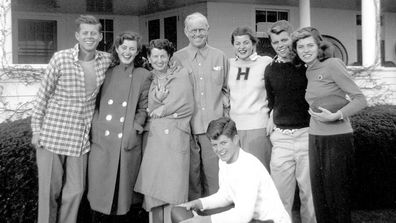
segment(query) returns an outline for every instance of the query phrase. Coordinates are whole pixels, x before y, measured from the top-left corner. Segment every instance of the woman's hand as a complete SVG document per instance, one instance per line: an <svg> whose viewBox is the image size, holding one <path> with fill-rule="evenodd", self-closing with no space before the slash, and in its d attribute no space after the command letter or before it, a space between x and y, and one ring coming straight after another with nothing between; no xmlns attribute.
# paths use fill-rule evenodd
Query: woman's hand
<svg viewBox="0 0 396 223"><path fill-rule="evenodd" d="M158 118L162 117L164 109L164 106L163 105L155 109L150 113L150 117L153 118Z"/></svg>
<svg viewBox="0 0 396 223"><path fill-rule="evenodd" d="M163 101L167 96L169 94L169 90L163 86L161 87L157 86L155 89L155 94L156 98L160 101Z"/></svg>
<svg viewBox="0 0 396 223"><path fill-rule="evenodd" d="M266 133L268 137L272 132L274 129L275 125L274 125L272 113L271 114L268 120L266 128Z"/></svg>
<svg viewBox="0 0 396 223"><path fill-rule="evenodd" d="M341 111L337 111L336 113L333 113L326 109L321 107L319 107L317 108L323 112L315 112L310 108L308 111L308 112L311 116L313 118L322 122L330 122L334 121L339 120L342 118L342 114Z"/></svg>

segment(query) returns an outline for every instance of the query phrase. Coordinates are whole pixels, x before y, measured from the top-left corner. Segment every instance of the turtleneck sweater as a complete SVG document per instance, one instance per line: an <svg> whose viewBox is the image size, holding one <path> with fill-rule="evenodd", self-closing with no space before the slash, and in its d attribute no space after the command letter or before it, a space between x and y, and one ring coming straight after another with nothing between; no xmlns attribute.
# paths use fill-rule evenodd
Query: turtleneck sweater
<svg viewBox="0 0 396 223"><path fill-rule="evenodd" d="M359 88L351 78L343 62L337 58L330 58L321 62L317 60L308 66L306 73L308 83L305 98L309 105L311 106L315 99L330 95L337 95L343 97L348 96L351 100L347 105L340 109L343 115L343 120L341 120L330 122L322 122L311 117L309 133L315 135L332 135L350 133L353 131L348 117L356 113L368 105L364 95Z"/></svg>

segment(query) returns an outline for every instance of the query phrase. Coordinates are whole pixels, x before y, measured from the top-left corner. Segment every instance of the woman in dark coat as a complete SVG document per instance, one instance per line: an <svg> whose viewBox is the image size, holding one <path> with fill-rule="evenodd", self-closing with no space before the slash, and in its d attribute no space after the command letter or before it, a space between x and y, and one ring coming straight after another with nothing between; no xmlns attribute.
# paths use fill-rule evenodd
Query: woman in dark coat
<svg viewBox="0 0 396 223"><path fill-rule="evenodd" d="M101 90L100 98L94 114L91 133L92 139L91 149L88 162L88 198L91 208L95 211L93 221L99 221L96 216L115 215L125 215L130 209L131 205L142 202L142 196L132 191L133 190L140 167L142 156L142 138L141 134L146 120L147 112L148 92L151 81L151 73L145 69L136 67L134 63L141 48L140 37L137 33L129 32L125 32L117 36L112 48L113 62L106 74Z"/></svg>
<svg viewBox="0 0 396 223"><path fill-rule="evenodd" d="M174 51L171 43L165 39L157 39L150 42L148 57L150 63L153 68L153 80L149 92L149 102L148 111L150 116L149 127L149 131L143 159L137 182L134 190L144 194L144 208L150 212L152 223L170 222L170 209L171 205L187 202L189 175L190 127L190 121L194 106L192 88L187 71L183 68L170 66L169 61Z"/></svg>

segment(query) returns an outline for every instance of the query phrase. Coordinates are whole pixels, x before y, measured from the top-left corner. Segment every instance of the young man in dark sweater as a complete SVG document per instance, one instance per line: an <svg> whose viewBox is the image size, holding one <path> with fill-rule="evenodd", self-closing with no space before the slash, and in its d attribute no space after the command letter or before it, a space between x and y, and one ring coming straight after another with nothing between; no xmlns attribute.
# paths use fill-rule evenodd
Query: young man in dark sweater
<svg viewBox="0 0 396 223"><path fill-rule="evenodd" d="M273 48L277 54L265 70L265 84L267 92L268 102L268 106L270 110L270 120L268 121L267 134L270 134L270 138L273 145L270 165L271 175L284 205L290 216L293 206L296 183L298 183L300 193L301 207L300 213L302 223L315 223L316 221L312 197L309 166L308 147L308 136L309 116L308 111L309 107L304 97L307 81L305 74L306 69L304 65L292 51L292 41L290 36L292 32L292 27L286 20L280 20L272 25L268 32L271 42Z"/></svg>

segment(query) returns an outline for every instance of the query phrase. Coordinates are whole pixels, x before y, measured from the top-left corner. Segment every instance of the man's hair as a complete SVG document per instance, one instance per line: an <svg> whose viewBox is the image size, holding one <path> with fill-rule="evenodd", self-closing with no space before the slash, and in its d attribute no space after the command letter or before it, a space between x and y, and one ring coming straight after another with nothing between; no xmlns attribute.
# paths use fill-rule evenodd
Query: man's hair
<svg viewBox="0 0 396 223"><path fill-rule="evenodd" d="M231 37L231 42L233 46L235 40L235 36L237 36L248 35L254 46L258 41L258 37L257 39L255 32L249 27L246 26L242 27L238 27L232 32Z"/></svg>
<svg viewBox="0 0 396 223"><path fill-rule="evenodd" d="M237 133L236 125L234 121L229 118L225 117L221 117L221 118L214 120L210 122L206 133L207 137L211 140L216 140L222 135L226 136L229 138L233 139L234 137Z"/></svg>
<svg viewBox="0 0 396 223"><path fill-rule="evenodd" d="M187 28L188 27L191 20L201 20L205 22L207 30L208 28L209 30L209 26L207 18L202 14L198 12L195 12L191 14L186 17L184 22L185 28L186 30Z"/></svg>
<svg viewBox="0 0 396 223"><path fill-rule="evenodd" d="M165 39L155 39L150 41L147 53L149 57L151 54L151 50L155 48L161 50L163 50L162 49L166 51L170 59L173 55L173 54L175 51L174 45L169 40Z"/></svg>
<svg viewBox="0 0 396 223"><path fill-rule="evenodd" d="M270 33L278 35L283 32L285 31L286 32L290 35L293 31L293 27L288 21L284 20L279 20L271 25L267 32L268 35L271 40Z"/></svg>
<svg viewBox="0 0 396 223"><path fill-rule="evenodd" d="M116 65L120 64L120 60L116 51L117 48L124 43L125 40L136 41L137 45L137 51L140 52L142 47L141 40L142 38L138 33L130 31L125 31L116 36L116 37L112 46L110 50L110 52L112 55L112 63L110 67L116 66ZM138 67L136 63L137 59L138 59L138 55L136 55L134 60L135 66L136 67Z"/></svg>
<svg viewBox="0 0 396 223"><path fill-rule="evenodd" d="M330 43L324 40L322 36L318 30L316 28L312 27L305 27L299 29L292 33L292 38L293 44L292 42L292 47L295 52L297 52L296 48L297 46L297 42L302 39L308 38L309 37L313 37L314 40L318 47L318 53L317 57L319 61L323 61L329 58L334 57L334 46Z"/></svg>
<svg viewBox="0 0 396 223"><path fill-rule="evenodd" d="M87 24L98 25L99 28L99 32L103 31L102 30L102 26L100 22L95 16L89 15L80 15L75 21L76 26L76 30L77 32L80 31L80 25L83 24Z"/></svg>

